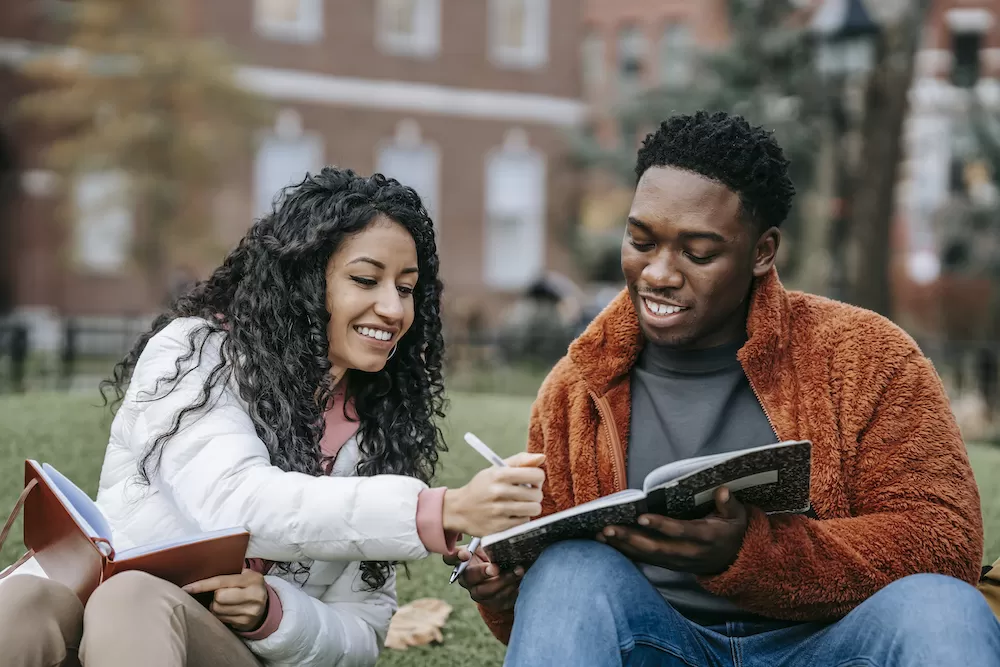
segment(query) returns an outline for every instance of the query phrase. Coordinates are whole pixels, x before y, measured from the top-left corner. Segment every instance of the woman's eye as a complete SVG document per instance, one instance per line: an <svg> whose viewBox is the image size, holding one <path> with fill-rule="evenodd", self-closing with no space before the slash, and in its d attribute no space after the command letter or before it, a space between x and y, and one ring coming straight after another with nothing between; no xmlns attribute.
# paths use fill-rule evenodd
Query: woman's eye
<svg viewBox="0 0 1000 667"><path fill-rule="evenodd" d="M351 279L355 282L361 285L368 287L374 286L378 283L376 280L369 278L357 276L351 276Z"/></svg>
<svg viewBox="0 0 1000 667"><path fill-rule="evenodd" d="M405 296L409 296L413 294L414 288L406 285L402 285L397 287L398 291Z"/></svg>

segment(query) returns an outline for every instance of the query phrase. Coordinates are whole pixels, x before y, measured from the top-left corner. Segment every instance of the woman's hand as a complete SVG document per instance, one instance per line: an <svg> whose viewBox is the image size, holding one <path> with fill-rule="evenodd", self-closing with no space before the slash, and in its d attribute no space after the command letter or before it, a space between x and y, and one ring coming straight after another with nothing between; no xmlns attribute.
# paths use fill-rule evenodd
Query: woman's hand
<svg viewBox="0 0 1000 667"><path fill-rule="evenodd" d="M443 521L445 529L473 536L483 536L520 525L541 514L542 486L546 475L540 468L545 459L543 454L521 453L506 460L507 467L492 467L482 470L466 485L458 489L448 489L444 495Z"/></svg>
<svg viewBox="0 0 1000 667"><path fill-rule="evenodd" d="M214 591L214 595L209 610L225 624L237 631L250 632L260 627L267 613L268 593L263 574L245 568L240 575L224 575L192 583L183 587L184 591L192 595Z"/></svg>

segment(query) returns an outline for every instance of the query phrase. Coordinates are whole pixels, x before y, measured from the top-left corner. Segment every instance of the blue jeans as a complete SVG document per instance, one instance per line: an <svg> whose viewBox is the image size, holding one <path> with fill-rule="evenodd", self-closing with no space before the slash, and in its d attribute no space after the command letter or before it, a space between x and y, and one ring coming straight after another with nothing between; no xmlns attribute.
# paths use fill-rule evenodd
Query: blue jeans
<svg viewBox="0 0 1000 667"><path fill-rule="evenodd" d="M769 667L797 665L824 667L893 667L928 666L985 667L1000 666L1000 626L981 594L969 584L942 575L922 574L907 577L888 585L836 623L734 623L706 628L687 620L671 607L630 560L609 546L589 541L567 541L548 548L524 576L516 606L516 617L504 665L515 667L538 667L555 665L604 667L613 665L699 667L704 666Z"/></svg>

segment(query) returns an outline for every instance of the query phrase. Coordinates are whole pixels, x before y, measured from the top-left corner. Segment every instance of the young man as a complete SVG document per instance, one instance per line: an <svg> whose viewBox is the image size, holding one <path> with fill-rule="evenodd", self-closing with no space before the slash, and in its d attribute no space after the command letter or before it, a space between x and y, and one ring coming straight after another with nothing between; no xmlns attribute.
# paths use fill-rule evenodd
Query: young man
<svg viewBox="0 0 1000 667"><path fill-rule="evenodd" d="M877 314L818 297L784 290L773 266L794 191L782 151L771 135L736 116L701 113L671 118L647 138L637 157L637 185L623 240L621 261L627 287L573 344L545 381L532 410L528 450L547 454L544 513L558 511L628 487L638 487L649 470L673 460L793 439L813 441L812 509L808 515L767 515L719 489L714 513L703 520L677 521L658 516L641 517L644 528L611 527L593 541L562 542L549 548L527 571L504 572L477 560L461 578L495 636L509 644L506 665L524 665L1000 665L1000 625L975 587L982 559L983 539L978 490L939 376L908 335Z"/></svg>

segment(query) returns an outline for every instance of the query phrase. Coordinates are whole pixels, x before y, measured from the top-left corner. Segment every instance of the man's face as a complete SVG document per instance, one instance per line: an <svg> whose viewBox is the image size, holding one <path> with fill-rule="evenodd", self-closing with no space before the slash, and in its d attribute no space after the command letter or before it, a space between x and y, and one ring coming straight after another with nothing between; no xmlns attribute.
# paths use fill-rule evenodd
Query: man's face
<svg viewBox="0 0 1000 667"><path fill-rule="evenodd" d="M621 259L623 273L644 335L653 344L682 348L707 348L732 342L744 335L747 303L753 279L766 274L773 264L781 233L774 227L760 234L756 226L742 217L739 196L723 185L695 173L670 167L652 167L644 173L637 185L622 246Z"/></svg>

